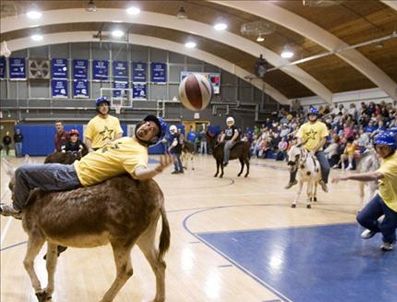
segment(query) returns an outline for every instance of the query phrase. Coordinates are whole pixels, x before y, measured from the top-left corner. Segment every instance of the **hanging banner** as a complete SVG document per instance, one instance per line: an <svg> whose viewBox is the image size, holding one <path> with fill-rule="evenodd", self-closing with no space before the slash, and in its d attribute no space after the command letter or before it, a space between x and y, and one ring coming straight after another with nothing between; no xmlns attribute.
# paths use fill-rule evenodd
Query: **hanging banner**
<svg viewBox="0 0 397 302"><path fill-rule="evenodd" d="M167 67L166 63L151 63L151 82L165 84L167 81Z"/></svg>
<svg viewBox="0 0 397 302"><path fill-rule="evenodd" d="M113 97L118 97L122 96L122 89L128 89L129 87L128 82L115 82L117 81L113 82L113 88L119 89L121 90L114 90L113 93Z"/></svg>
<svg viewBox="0 0 397 302"><path fill-rule="evenodd" d="M147 64L145 63L137 62L133 62L132 65L132 82L145 83L147 80Z"/></svg>
<svg viewBox="0 0 397 302"><path fill-rule="evenodd" d="M9 58L9 75L10 79L26 79L26 65L25 58Z"/></svg>
<svg viewBox="0 0 397 302"><path fill-rule="evenodd" d="M182 82L183 79L188 75L192 73L197 73L207 77L207 78L211 84L213 89L213 93L215 94L219 94L220 92L220 73L213 72L209 73L205 72L198 72L182 71L181 73L181 77L180 81Z"/></svg>
<svg viewBox="0 0 397 302"><path fill-rule="evenodd" d="M74 61L73 59L73 79L83 79L87 80L88 78L88 60L79 59L75 59Z"/></svg>
<svg viewBox="0 0 397 302"><path fill-rule="evenodd" d="M51 60L51 77L54 79L67 79L68 77L68 61L67 59L59 58L55 58Z"/></svg>
<svg viewBox="0 0 397 302"><path fill-rule="evenodd" d="M109 61L105 60L93 60L92 70L93 80L100 81L108 81L109 79Z"/></svg>
<svg viewBox="0 0 397 302"><path fill-rule="evenodd" d="M52 96L54 98L67 98L68 96L68 81L66 80L53 80L55 79L51 80Z"/></svg>
<svg viewBox="0 0 397 302"><path fill-rule="evenodd" d="M128 81L128 62L124 61L113 61L113 80L116 81L122 81L120 82Z"/></svg>
<svg viewBox="0 0 397 302"><path fill-rule="evenodd" d="M88 80L75 80L77 79L73 80L73 97L76 98L88 98L89 96L89 91L88 84L89 84Z"/></svg>
<svg viewBox="0 0 397 302"><path fill-rule="evenodd" d="M6 60L4 56L3 56L1 57L0 58L0 79L5 79L6 73Z"/></svg>
<svg viewBox="0 0 397 302"><path fill-rule="evenodd" d="M133 99L135 99L146 100L147 98L147 93L146 95L147 88L146 84L133 83Z"/></svg>

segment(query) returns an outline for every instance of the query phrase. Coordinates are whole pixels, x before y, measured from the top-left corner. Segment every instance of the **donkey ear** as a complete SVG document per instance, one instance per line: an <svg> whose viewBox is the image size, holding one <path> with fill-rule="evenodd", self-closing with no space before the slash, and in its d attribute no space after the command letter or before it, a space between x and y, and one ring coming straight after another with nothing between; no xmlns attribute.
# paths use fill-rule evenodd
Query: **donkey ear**
<svg viewBox="0 0 397 302"><path fill-rule="evenodd" d="M5 159L4 160L3 158L2 163L5 169L7 175L9 175L10 177L14 177L13 176L15 172L15 170L11 163Z"/></svg>

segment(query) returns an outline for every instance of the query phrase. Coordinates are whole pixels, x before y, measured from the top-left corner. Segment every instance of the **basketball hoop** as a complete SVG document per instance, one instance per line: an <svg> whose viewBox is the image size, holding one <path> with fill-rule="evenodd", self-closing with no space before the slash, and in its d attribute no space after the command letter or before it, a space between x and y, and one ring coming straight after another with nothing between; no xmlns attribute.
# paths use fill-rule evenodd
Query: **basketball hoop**
<svg viewBox="0 0 397 302"><path fill-rule="evenodd" d="M119 115L121 112L121 110L122 104L114 104L115 112L115 113Z"/></svg>

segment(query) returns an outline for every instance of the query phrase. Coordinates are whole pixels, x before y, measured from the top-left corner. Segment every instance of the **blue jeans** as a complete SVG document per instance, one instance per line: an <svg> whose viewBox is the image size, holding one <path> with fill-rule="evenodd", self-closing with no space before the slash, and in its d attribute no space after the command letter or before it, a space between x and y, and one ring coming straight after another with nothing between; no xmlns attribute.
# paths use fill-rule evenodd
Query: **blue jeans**
<svg viewBox="0 0 397 302"><path fill-rule="evenodd" d="M394 243L396 240L397 216L397 212L396 212L388 207L378 193L357 215L357 220L359 224L368 229L375 232L381 232L383 236L383 242ZM385 215L383 222L379 223L377 219L383 215Z"/></svg>
<svg viewBox="0 0 397 302"><path fill-rule="evenodd" d="M15 153L16 157L21 157L22 155L22 142L17 142L19 143L15 143Z"/></svg>
<svg viewBox="0 0 397 302"><path fill-rule="evenodd" d="M229 140L230 141L226 141L224 147L224 163L228 163L230 156L230 151L235 144L236 142Z"/></svg>
<svg viewBox="0 0 397 302"><path fill-rule="evenodd" d="M75 170L74 165L65 165L57 163L53 164L22 165L15 172L15 184L13 190L13 205L15 209L22 210L27 204L29 195L31 190L38 188L44 191L60 191L74 189L81 186L81 184Z"/></svg>
<svg viewBox="0 0 397 302"><path fill-rule="evenodd" d="M324 152L323 151L319 151L315 153L316 157L320 163L321 168L322 180L325 182L323 183L328 183L328 181L330 170L330 166L327 158Z"/></svg>
<svg viewBox="0 0 397 302"><path fill-rule="evenodd" d="M183 173L183 166L181 160L181 154L173 153L172 156L173 156L174 166L174 171L181 172Z"/></svg>

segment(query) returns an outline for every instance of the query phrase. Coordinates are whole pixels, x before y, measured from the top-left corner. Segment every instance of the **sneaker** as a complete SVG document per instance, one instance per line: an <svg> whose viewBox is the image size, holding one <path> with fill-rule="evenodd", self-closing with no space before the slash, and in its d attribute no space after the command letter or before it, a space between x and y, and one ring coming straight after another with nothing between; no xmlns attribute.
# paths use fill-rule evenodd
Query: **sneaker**
<svg viewBox="0 0 397 302"><path fill-rule="evenodd" d="M22 211L14 208L13 205L6 204L2 203L4 204L0 204L0 214L4 216L11 216L17 219L22 219Z"/></svg>
<svg viewBox="0 0 397 302"><path fill-rule="evenodd" d="M369 230L370 229L367 229L363 231L360 236L361 236L362 239L369 239L373 237L377 232Z"/></svg>
<svg viewBox="0 0 397 302"><path fill-rule="evenodd" d="M380 246L381 250L386 251L392 251L394 247L394 244L389 242L385 242Z"/></svg>
<svg viewBox="0 0 397 302"><path fill-rule="evenodd" d="M181 172L174 170L176 171L171 172L171 174L179 174Z"/></svg>
<svg viewBox="0 0 397 302"><path fill-rule="evenodd" d="M294 182L290 182L286 185L288 186L285 186L285 189L288 189L297 184L299 182L296 180L292 181Z"/></svg>
<svg viewBox="0 0 397 302"><path fill-rule="evenodd" d="M224 162L223 165L225 168L228 164L228 162Z"/></svg>
<svg viewBox="0 0 397 302"><path fill-rule="evenodd" d="M319 183L321 187L324 192L328 192L328 187L326 183L325 183L322 179Z"/></svg>
<svg viewBox="0 0 397 302"><path fill-rule="evenodd" d="M353 168L353 166L352 165L348 165L348 168L347 166L346 171L352 170Z"/></svg>

